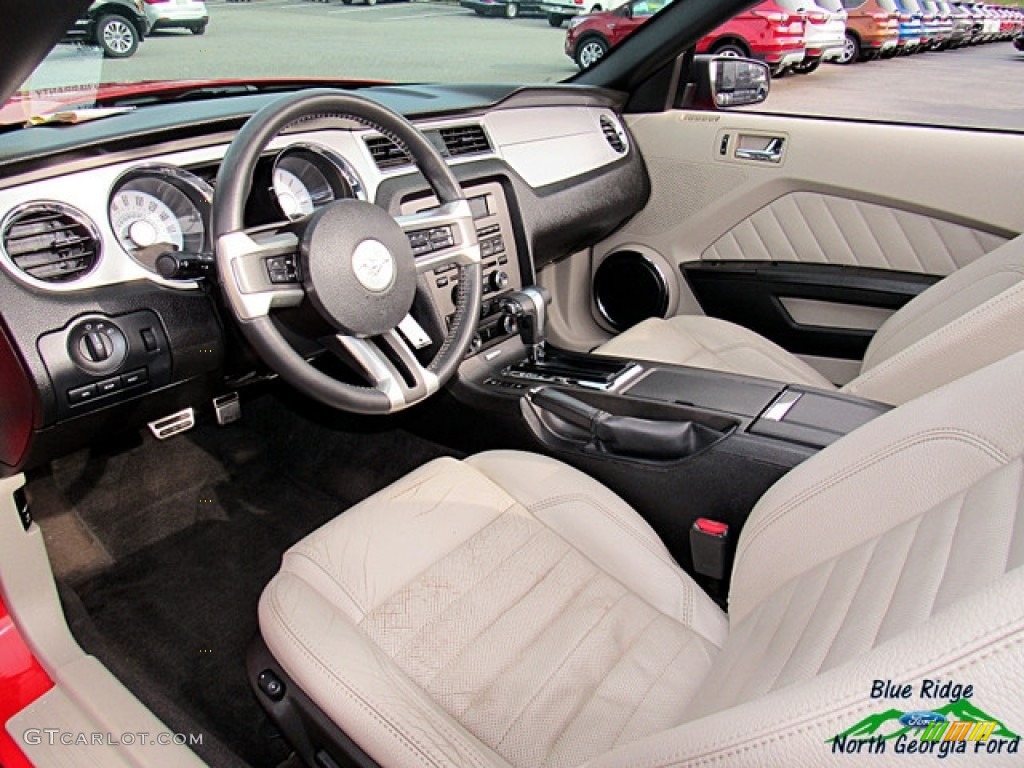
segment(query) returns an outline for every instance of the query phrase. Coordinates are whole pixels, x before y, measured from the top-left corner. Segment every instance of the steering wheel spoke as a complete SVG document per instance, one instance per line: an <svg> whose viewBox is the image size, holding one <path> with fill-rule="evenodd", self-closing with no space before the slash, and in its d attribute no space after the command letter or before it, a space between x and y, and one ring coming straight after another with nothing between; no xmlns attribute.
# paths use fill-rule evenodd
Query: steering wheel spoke
<svg viewBox="0 0 1024 768"><path fill-rule="evenodd" d="M461 267L480 263L480 252L476 231L469 203L464 198L416 213L396 217L396 221L409 238L414 254L417 272L421 274L431 272L438 267L454 263Z"/></svg>
<svg viewBox="0 0 1024 768"><path fill-rule="evenodd" d="M436 374L422 366L396 328L381 335L370 338L361 338L339 334L335 336L336 345L346 358L355 365L371 387L385 395L390 403L392 411L397 411L416 403L440 389L440 381Z"/></svg>
<svg viewBox="0 0 1024 768"><path fill-rule="evenodd" d="M302 302L305 294L298 278L297 265L298 237L291 232L253 233L236 231L222 235L217 242L218 259L223 260L238 288L238 292L231 292L230 298L237 316L244 321L267 316L272 309L296 306Z"/></svg>

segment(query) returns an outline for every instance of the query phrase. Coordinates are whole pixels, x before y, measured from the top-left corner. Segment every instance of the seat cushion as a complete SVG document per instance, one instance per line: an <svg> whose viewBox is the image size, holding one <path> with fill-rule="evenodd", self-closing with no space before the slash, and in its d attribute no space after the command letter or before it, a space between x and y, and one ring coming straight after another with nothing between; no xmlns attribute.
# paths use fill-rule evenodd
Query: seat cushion
<svg viewBox="0 0 1024 768"><path fill-rule="evenodd" d="M516 452L490 452L463 461L435 460L318 530L286 552L281 570L265 591L260 606L260 626L270 651L295 682L372 757L386 765L576 765L616 747L677 725L726 637L726 617L673 561L652 530L624 502L601 485L557 461Z"/></svg>
<svg viewBox="0 0 1024 768"><path fill-rule="evenodd" d="M711 317L691 315L682 315L666 319L654 318L643 321L594 350L598 354L716 370L833 390L835 386L814 369L778 345L739 325Z"/></svg>

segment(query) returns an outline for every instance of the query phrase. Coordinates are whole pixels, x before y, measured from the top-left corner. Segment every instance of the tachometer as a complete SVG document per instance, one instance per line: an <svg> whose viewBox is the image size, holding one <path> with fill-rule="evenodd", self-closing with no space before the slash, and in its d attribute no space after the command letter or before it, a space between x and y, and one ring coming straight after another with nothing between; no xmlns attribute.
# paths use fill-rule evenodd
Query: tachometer
<svg viewBox="0 0 1024 768"><path fill-rule="evenodd" d="M155 261L163 253L171 251L202 252L206 247L206 236L211 194L209 187L197 177L183 170L169 166L145 166L133 170L118 180L112 192L108 208L110 224L118 241L127 253L148 269L155 271Z"/></svg>
<svg viewBox="0 0 1024 768"><path fill-rule="evenodd" d="M312 195L309 189L297 175L284 167L278 166L273 173L273 189L282 212L290 219L296 219L311 214L315 207ZM325 202L333 199L333 194L326 196Z"/></svg>

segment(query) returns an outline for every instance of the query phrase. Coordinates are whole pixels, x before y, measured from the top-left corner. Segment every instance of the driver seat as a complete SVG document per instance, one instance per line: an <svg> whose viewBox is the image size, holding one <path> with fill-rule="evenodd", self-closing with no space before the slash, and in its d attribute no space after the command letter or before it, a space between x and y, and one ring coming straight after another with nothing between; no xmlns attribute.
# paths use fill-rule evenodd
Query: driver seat
<svg viewBox="0 0 1024 768"><path fill-rule="evenodd" d="M738 541L727 615L678 567L650 526L612 491L556 459L506 450L431 462L339 516L292 547L259 601L262 639L290 682L374 761L385 766L486 766L847 765L851 759L828 741L868 717L892 710L933 710L949 701L917 699L924 679L973 686L971 704L1001 723L993 738L1024 729L1024 415L1024 352L1003 360L883 415L804 462L769 489L753 510ZM877 680L914 686L912 700L871 698ZM946 760L953 765L977 764L972 744Z"/></svg>

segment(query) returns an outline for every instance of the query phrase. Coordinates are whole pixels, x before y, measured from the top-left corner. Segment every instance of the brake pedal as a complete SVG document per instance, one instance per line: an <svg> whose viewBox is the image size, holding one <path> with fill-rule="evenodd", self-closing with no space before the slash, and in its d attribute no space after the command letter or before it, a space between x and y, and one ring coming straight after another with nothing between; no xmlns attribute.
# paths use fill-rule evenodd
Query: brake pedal
<svg viewBox="0 0 1024 768"><path fill-rule="evenodd" d="M238 392L230 392L230 393L214 398L212 402L215 412L217 424L220 426L224 426L240 420L241 416L240 398Z"/></svg>

